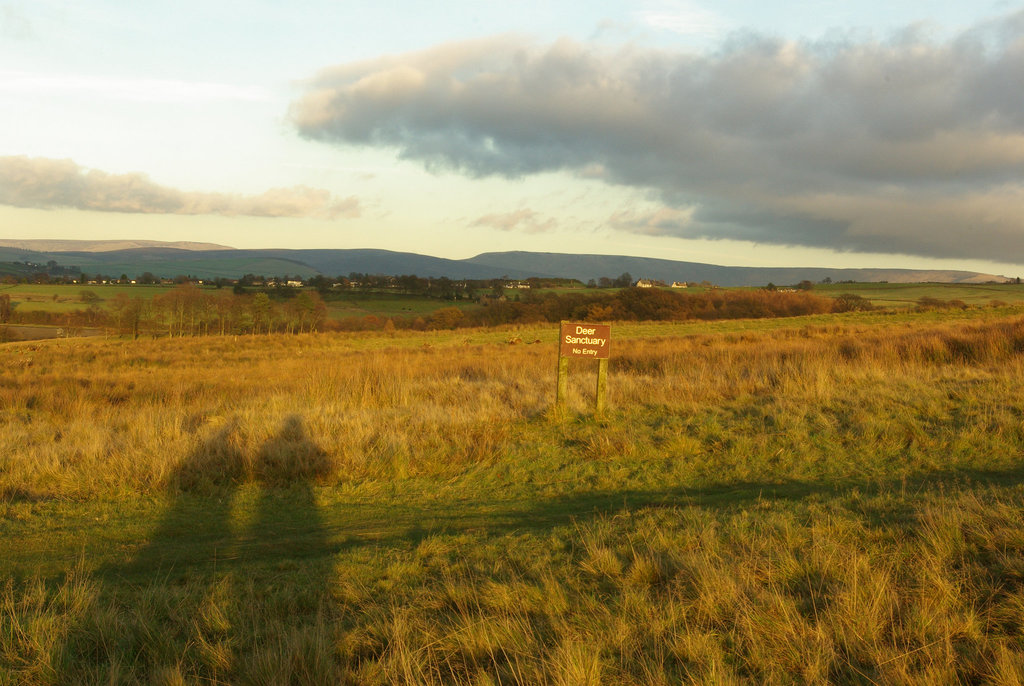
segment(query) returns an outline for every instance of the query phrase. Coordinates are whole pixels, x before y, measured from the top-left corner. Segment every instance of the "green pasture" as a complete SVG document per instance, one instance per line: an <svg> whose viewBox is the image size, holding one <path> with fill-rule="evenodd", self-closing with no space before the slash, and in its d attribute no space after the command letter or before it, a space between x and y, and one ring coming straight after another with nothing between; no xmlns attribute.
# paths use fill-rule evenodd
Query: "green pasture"
<svg viewBox="0 0 1024 686"><path fill-rule="evenodd" d="M987 305L995 301L1012 303L1024 301L1024 284L1009 283L991 284L908 283L904 284L886 283L862 283L844 284L834 283L832 284L816 284L812 290L815 294L836 297L845 293L856 294L868 299L876 306L890 308L906 308L916 306L921 298L933 298L945 301L959 300L968 305Z"/></svg>
<svg viewBox="0 0 1024 686"><path fill-rule="evenodd" d="M16 284L0 286L0 294L9 294L13 308L26 311L65 312L88 308L91 304L105 309L111 300L121 293L133 298L139 297L148 300L172 287L157 285L102 284L91 285L66 284ZM91 302L83 300L82 292L91 292L99 299Z"/></svg>
<svg viewBox="0 0 1024 686"><path fill-rule="evenodd" d="M945 301L958 300L968 305L984 306L996 301L1008 303L1024 302L1024 284L1005 283L993 284L911 283L902 284L890 283L859 282L849 283L815 284L810 292L819 295L833 298L848 293L859 295L869 300L878 307L900 309L916 307L921 297L934 298ZM561 295L567 294L598 295L618 292L621 288L594 289L584 288L544 288L533 292L537 294L554 293ZM696 286L685 289L662 289L685 294L705 293L711 290L759 290L761 287L743 287L718 289ZM515 291L507 288L506 295L510 297Z"/></svg>
<svg viewBox="0 0 1024 686"><path fill-rule="evenodd" d="M427 317L436 310L447 307L457 307L464 310L473 309L480 306L474 301L461 300L457 301L446 301L400 294L378 293L329 293L325 298L330 318L339 319L372 316L383 318L400 317L410 318Z"/></svg>

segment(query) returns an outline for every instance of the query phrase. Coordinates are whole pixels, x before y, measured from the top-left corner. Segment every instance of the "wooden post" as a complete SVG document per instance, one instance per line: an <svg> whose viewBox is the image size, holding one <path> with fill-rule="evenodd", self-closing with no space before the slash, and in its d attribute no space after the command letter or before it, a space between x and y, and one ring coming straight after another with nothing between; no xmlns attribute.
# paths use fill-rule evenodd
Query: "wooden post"
<svg viewBox="0 0 1024 686"><path fill-rule="evenodd" d="M558 361L558 370L556 400L556 407L563 409L566 403L568 380L568 357L564 357L560 353Z"/></svg>
<svg viewBox="0 0 1024 686"><path fill-rule="evenodd" d="M608 358L603 358L598 360L598 368L596 392L595 414L599 415L603 414L605 403L605 399L607 387Z"/></svg>

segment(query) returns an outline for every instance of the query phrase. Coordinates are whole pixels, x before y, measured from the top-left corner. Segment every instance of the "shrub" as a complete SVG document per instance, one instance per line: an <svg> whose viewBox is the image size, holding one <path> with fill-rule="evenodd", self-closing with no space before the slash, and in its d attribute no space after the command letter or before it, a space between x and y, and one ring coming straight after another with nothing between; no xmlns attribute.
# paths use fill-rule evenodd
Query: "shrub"
<svg viewBox="0 0 1024 686"><path fill-rule="evenodd" d="M838 296L834 301L833 308L833 312L868 311L876 309L871 301L857 294L845 293Z"/></svg>

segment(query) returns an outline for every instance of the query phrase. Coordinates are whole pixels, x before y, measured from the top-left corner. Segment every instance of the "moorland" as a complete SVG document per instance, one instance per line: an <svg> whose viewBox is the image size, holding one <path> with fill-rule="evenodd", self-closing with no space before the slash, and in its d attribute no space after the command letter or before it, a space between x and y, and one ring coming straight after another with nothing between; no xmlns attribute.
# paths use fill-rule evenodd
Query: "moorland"
<svg viewBox="0 0 1024 686"><path fill-rule="evenodd" d="M571 366L569 407L553 409L558 329L547 323L427 330L64 339L0 344L0 684L129 683L573 684L778 683L1019 683L1024 677L1024 306L990 295L962 306L816 312L789 317L614 323L607 407L601 416L592 415L594 370L585 360Z"/></svg>

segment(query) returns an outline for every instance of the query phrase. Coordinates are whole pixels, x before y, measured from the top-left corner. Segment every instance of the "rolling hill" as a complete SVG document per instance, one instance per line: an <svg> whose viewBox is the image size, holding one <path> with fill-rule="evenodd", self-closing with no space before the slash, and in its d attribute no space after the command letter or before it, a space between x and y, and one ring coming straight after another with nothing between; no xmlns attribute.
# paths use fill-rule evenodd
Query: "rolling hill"
<svg viewBox="0 0 1024 686"><path fill-rule="evenodd" d="M898 269L768 268L726 266L651 258L609 255L515 252L484 253L468 259L455 260L411 253L372 249L238 249L146 241L97 242L9 240L0 241L0 263L7 263L0 273L24 274L27 265L45 265L51 260L63 266L74 266L88 274L102 273L113 276L124 274L134 278L148 271L161 278L188 275L204 278L238 278L246 274L308 277L320 274L335 276L360 273L477 279L547 277L573 278L584 282L604 276L613 278L628 272L632 277L671 281L708 282L723 286L762 286L770 282L779 285L811 280L906 283L917 282L970 283L1005 281L1005 277L977 272ZM112 249L111 243L148 244L138 247ZM44 244L57 246L42 250L38 249ZM75 250L55 249L75 245Z"/></svg>
<svg viewBox="0 0 1024 686"><path fill-rule="evenodd" d="M1006 281L1005 277L975 272L949 270L877 269L846 269L801 267L785 268L736 267L650 258L598 255L576 255L553 253L504 252L482 254L465 261L475 264L513 271L530 270L583 280L604 276L615 277L624 272L630 273L633 278L646 278L667 281L706 281L723 286L762 286L770 282L777 284L794 284L804 280L818 282L828 278L834 281L909 283L917 282L978 283L993 281Z"/></svg>
<svg viewBox="0 0 1024 686"><path fill-rule="evenodd" d="M215 250L230 249L229 247L216 244L184 241L169 242L148 240L78 240L33 239L0 239L0 247L11 248L41 252L104 252L152 247L174 248L186 250Z"/></svg>

